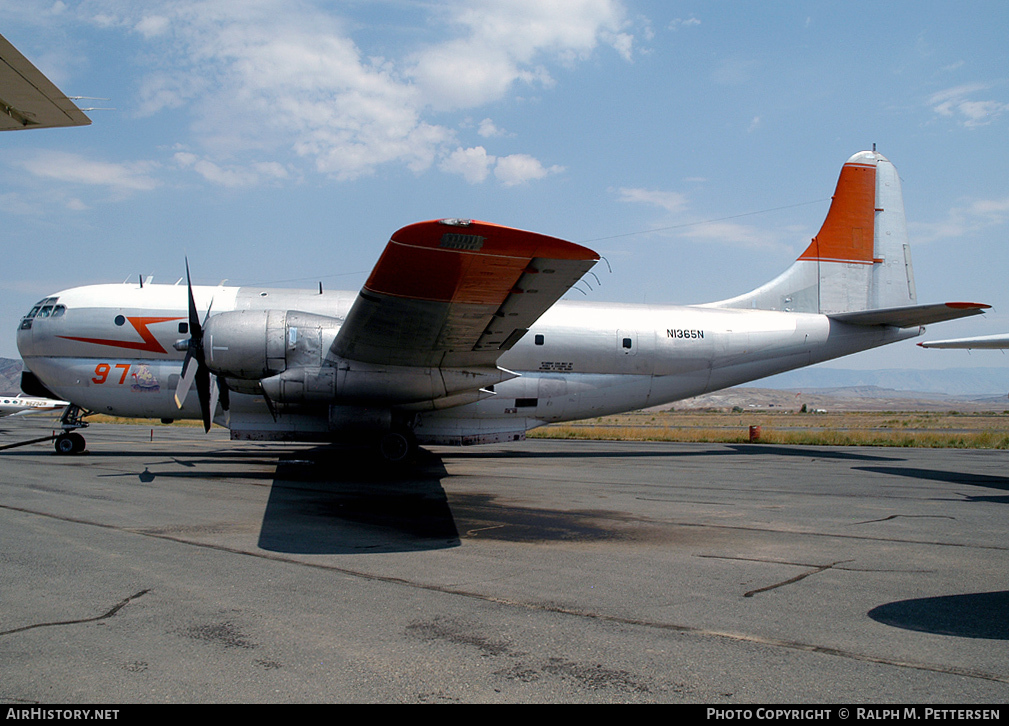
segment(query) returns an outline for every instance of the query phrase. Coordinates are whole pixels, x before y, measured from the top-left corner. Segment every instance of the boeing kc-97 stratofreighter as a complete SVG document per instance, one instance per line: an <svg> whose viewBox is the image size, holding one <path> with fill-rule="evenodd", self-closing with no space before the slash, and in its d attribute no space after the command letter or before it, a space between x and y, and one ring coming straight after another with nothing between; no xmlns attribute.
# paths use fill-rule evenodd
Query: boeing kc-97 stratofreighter
<svg viewBox="0 0 1009 726"><path fill-rule="evenodd" d="M70 400L55 447L60 454L83 451L84 415L95 412L131 417L200 418L208 431L213 420L230 428L233 439L327 441L366 437L378 443L383 457L395 461L408 457L416 444L475 444L517 440L537 426L660 405L920 335L926 324L980 313L987 305L972 303L917 304L900 182L894 165L876 151L864 151L845 161L824 225L799 257L782 275L748 293L719 302L687 306L613 304L558 301L600 258L590 249L561 239L467 219L442 219L410 225L394 233L361 292L192 286L187 265L187 286L144 283L79 286L41 299L21 320L16 341L26 367L21 384L25 393ZM0 38L1 129L86 125L91 121L5 40ZM194 382L198 396L187 397Z"/></svg>
<svg viewBox="0 0 1009 726"><path fill-rule="evenodd" d="M782 275L748 293L718 302L685 307L557 301L600 258L586 247L551 237L467 219L441 219L414 224L395 232L361 292L128 283L79 287L47 295L21 320L17 341L27 369L22 389L72 401L56 450L81 451L81 411L134 417L201 418L208 431L213 420L230 428L233 439L335 441L368 433L388 460L402 460L416 444L472 444L519 440L533 427L659 405L920 335L926 324L977 314L989 306L976 303L917 304L900 182L894 165L876 151L863 151L845 161L825 222L804 252ZM195 381L196 401L186 396Z"/></svg>

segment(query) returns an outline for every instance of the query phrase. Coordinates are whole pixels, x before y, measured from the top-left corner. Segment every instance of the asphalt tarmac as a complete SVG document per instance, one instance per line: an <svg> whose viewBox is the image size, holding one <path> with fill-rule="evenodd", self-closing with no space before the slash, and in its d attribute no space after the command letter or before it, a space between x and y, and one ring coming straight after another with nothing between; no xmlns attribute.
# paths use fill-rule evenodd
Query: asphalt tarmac
<svg viewBox="0 0 1009 726"><path fill-rule="evenodd" d="M1009 702L1009 451L553 441L425 450L413 468L389 469L358 450L229 441L222 429L96 425L85 431L89 450L80 456L57 456L48 442L0 451L0 703L44 703L566 702L955 704ZM53 423L35 416L0 421L0 445L45 435Z"/></svg>

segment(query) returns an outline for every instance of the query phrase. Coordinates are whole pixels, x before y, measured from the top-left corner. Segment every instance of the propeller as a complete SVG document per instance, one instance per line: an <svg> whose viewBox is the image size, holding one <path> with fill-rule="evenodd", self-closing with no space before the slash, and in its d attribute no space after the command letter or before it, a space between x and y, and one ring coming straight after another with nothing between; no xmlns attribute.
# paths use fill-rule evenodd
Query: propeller
<svg viewBox="0 0 1009 726"><path fill-rule="evenodd" d="M230 395L226 382L215 375L211 378L211 373L206 361L204 345L204 328L212 307L212 300L202 324L201 324L195 302L187 257L186 266L188 297L189 340L177 342L174 347L178 350L186 350L181 377L175 393L176 405L181 408L195 380L205 431L209 432L214 412L219 401L226 414L230 407Z"/></svg>

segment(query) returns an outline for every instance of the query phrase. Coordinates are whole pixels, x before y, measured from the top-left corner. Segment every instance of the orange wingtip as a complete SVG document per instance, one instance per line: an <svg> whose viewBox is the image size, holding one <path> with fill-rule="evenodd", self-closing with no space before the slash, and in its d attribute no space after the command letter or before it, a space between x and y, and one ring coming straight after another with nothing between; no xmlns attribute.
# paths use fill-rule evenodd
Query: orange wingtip
<svg viewBox="0 0 1009 726"><path fill-rule="evenodd" d="M991 305L979 303L967 302L946 302L945 306L954 309L990 309Z"/></svg>
<svg viewBox="0 0 1009 726"><path fill-rule="evenodd" d="M599 255L591 249L559 238L491 223L467 219L442 219L422 222L403 227L391 236L392 241L409 246L512 257L584 260L599 260Z"/></svg>
<svg viewBox="0 0 1009 726"><path fill-rule="evenodd" d="M402 228L394 234L365 284L365 288L373 292L416 299L497 306L510 294L519 278L529 270L530 262L535 258L578 263L596 262L600 257L590 249L553 237L478 221L453 219L422 222Z"/></svg>

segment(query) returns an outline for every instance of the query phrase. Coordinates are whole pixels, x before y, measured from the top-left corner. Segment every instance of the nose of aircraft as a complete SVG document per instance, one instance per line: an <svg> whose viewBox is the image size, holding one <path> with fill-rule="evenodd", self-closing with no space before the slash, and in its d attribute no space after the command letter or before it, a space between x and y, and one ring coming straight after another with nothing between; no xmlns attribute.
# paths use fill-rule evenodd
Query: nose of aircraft
<svg viewBox="0 0 1009 726"><path fill-rule="evenodd" d="M59 303L59 297L52 296L43 299L36 303L21 320L18 326L16 341L19 352L24 360L36 354L37 350L37 342L45 333L45 321L52 318L62 318L66 312L65 306Z"/></svg>

